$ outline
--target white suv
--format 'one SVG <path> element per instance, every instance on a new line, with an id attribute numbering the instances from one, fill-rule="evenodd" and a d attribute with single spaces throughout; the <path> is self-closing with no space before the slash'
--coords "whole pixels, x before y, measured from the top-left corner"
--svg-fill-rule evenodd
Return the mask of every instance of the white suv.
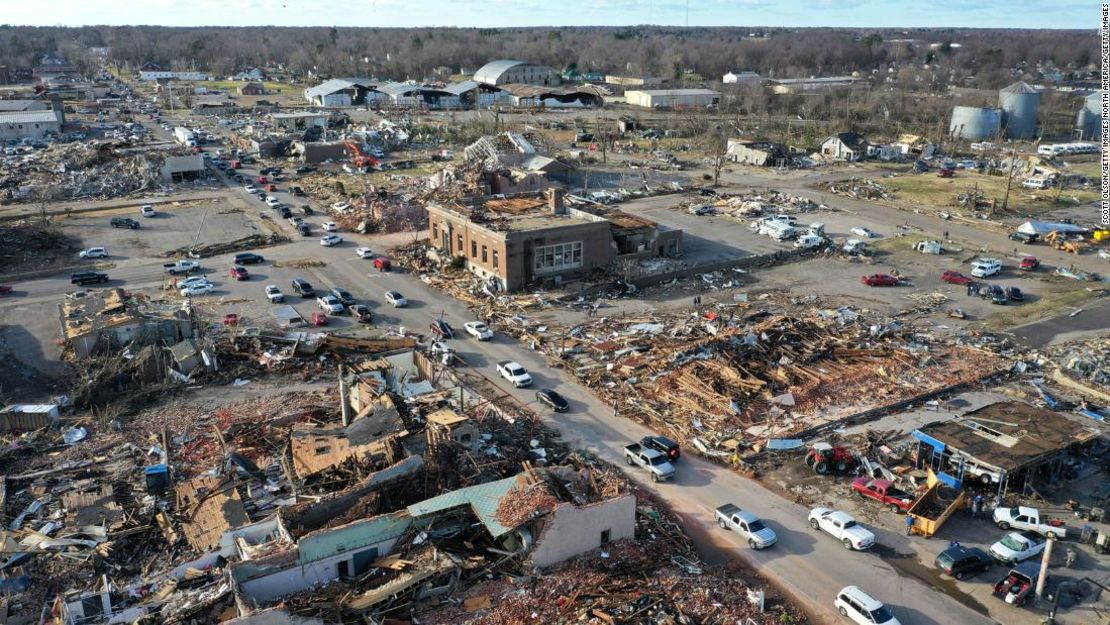
<path id="1" fill-rule="evenodd" d="M 870 596 L 856 586 L 849 586 L 842 589 L 837 595 L 834 604 L 840 614 L 858 625 L 900 625 L 900 623 L 883 603 Z"/>
<path id="2" fill-rule="evenodd" d="M 1002 266 L 999 260 L 991 258 L 981 258 L 972 262 L 971 276 L 982 278 L 988 277 L 996 274 L 1000 272 Z"/>

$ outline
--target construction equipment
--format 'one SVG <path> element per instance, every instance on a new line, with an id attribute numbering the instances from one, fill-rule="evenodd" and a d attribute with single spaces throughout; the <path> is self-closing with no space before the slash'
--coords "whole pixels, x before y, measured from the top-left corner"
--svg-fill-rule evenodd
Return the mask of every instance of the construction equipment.
<path id="1" fill-rule="evenodd" d="M 1082 247 L 1082 243 L 1069 240 L 1066 235 L 1055 230 L 1048 233 L 1045 237 L 1045 241 L 1055 249 L 1075 254 L 1079 254 Z"/>
<path id="2" fill-rule="evenodd" d="M 805 458 L 805 463 L 816 473 L 824 475 L 834 471 L 838 473 L 843 473 L 855 468 L 858 462 L 854 454 L 845 448 L 837 446 L 835 447 L 825 442 L 817 442 L 809 450 Z"/>
<path id="3" fill-rule="evenodd" d="M 364 153 L 358 143 L 354 141 L 349 140 L 344 142 L 345 146 L 352 155 L 352 161 L 356 167 L 361 169 L 368 166 L 372 168 L 377 169 L 380 165 L 380 161 L 376 158 L 370 155 Z"/>

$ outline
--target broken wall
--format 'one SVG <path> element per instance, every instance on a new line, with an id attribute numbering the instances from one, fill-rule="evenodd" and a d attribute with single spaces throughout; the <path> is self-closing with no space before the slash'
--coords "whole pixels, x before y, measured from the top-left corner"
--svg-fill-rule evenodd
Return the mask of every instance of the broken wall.
<path id="1" fill-rule="evenodd" d="M 609 542 L 634 537 L 635 529 L 636 498 L 632 495 L 624 495 L 613 499 L 580 508 L 570 504 L 561 504 L 545 518 L 544 525 L 530 557 L 532 565 L 539 568 L 548 567 L 572 557 L 600 547 Z"/>

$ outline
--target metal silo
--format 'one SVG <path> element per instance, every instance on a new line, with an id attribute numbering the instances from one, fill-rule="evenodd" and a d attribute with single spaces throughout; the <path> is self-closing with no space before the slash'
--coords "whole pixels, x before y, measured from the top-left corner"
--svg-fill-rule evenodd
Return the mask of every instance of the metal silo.
<path id="1" fill-rule="evenodd" d="M 1023 82 L 1017 82 L 999 91 L 999 103 L 1003 113 L 1002 121 L 1006 137 L 1013 139 L 1030 138 L 1035 137 L 1037 133 L 1040 93 L 1031 86 Z"/>
<path id="2" fill-rule="evenodd" d="M 1001 113 L 998 109 L 963 106 L 954 106 L 949 129 L 950 138 L 973 141 L 979 141 L 997 137 L 1001 126 Z"/>
<path id="3" fill-rule="evenodd" d="M 1101 134 L 1101 93 L 1093 93 L 1086 98 L 1083 106 L 1077 114 L 1076 129 L 1079 139 L 1086 141 L 1096 141 L 1100 140 Z"/>

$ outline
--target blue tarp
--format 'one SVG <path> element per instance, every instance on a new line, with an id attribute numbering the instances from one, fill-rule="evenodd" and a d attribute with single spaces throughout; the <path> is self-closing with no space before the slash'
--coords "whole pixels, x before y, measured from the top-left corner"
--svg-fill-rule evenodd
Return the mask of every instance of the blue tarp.
<path id="1" fill-rule="evenodd" d="M 796 449 L 804 446 L 804 439 L 770 439 L 767 444 L 766 449 L 774 451 L 784 451 Z"/>
<path id="2" fill-rule="evenodd" d="M 914 430 L 912 434 L 917 439 L 931 446 L 939 452 L 943 452 L 946 448 L 946 444 L 918 430 Z"/>

